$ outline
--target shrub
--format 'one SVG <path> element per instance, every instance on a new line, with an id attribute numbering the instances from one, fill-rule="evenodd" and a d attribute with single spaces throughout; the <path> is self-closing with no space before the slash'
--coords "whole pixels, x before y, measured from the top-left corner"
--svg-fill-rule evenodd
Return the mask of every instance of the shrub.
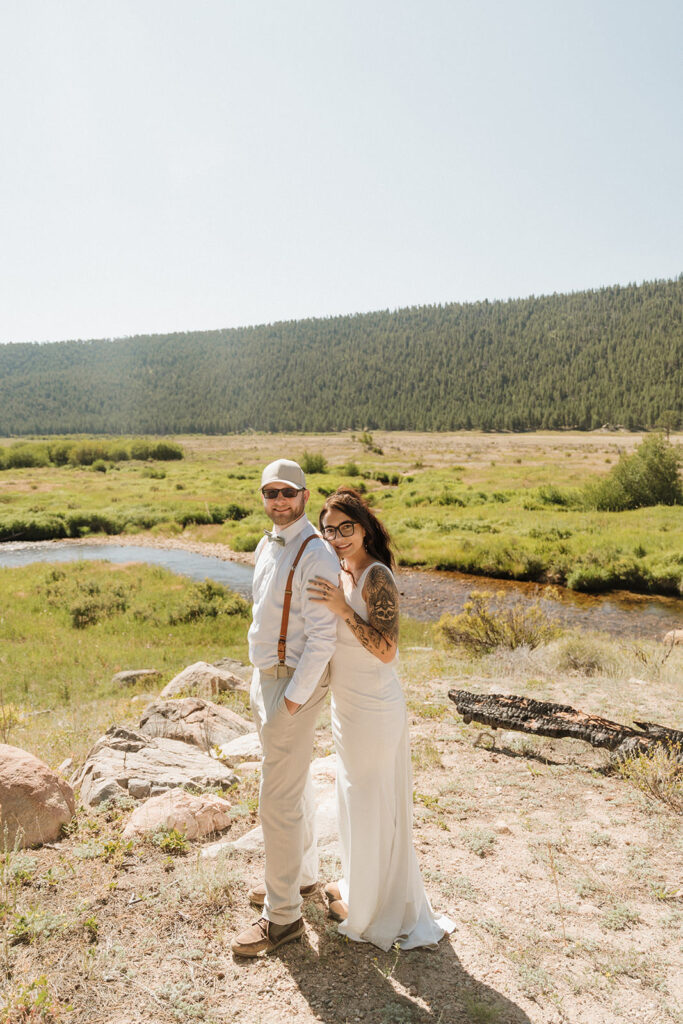
<path id="1" fill-rule="evenodd" d="M 91 466 L 95 461 L 103 459 L 107 457 L 107 448 L 105 444 L 97 442 L 81 442 L 71 447 L 68 458 L 71 465 L 80 466 Z"/>
<path id="2" fill-rule="evenodd" d="M 217 505 L 209 505 L 209 512 L 213 523 L 220 524 L 227 521 L 239 521 L 245 518 L 250 514 L 248 509 L 235 503 L 231 503 L 225 506 Z"/>
<path id="3" fill-rule="evenodd" d="M 175 612 L 170 612 L 168 620 L 170 625 L 191 622 L 204 618 L 214 618 L 220 615 L 235 615 L 247 617 L 251 612 L 248 603 L 240 596 L 222 585 L 210 580 L 206 580 L 193 586 L 183 606 Z"/>
<path id="4" fill-rule="evenodd" d="M 554 485 L 550 484 L 539 487 L 538 492 L 539 499 L 545 504 L 550 504 L 565 507 L 570 504 L 570 497 L 566 492 L 562 491 Z"/>
<path id="5" fill-rule="evenodd" d="M 47 540 L 66 537 L 68 535 L 64 520 L 61 515 L 48 513 L 35 513 L 28 512 L 21 514 L 0 516 L 0 541 L 20 540 L 25 541 Z"/>
<path id="6" fill-rule="evenodd" d="M 109 590 L 103 592 L 97 583 L 87 582 L 77 584 L 79 593 L 77 598 L 69 610 L 72 626 L 76 629 L 82 629 L 96 624 L 103 619 L 126 612 L 128 605 L 128 593 L 126 589 L 120 586 L 116 585 Z"/>
<path id="7" fill-rule="evenodd" d="M 107 464 L 103 459 L 99 459 L 92 463 L 92 470 L 97 472 L 106 473 L 107 471 Z"/>
<path id="8" fill-rule="evenodd" d="M 438 629 L 448 643 L 463 646 L 472 653 L 483 654 L 499 647 L 514 649 L 521 646 L 536 647 L 553 639 L 560 631 L 558 626 L 552 622 L 537 604 L 528 605 L 520 600 L 506 607 L 500 594 L 496 596 L 483 592 L 474 591 L 469 596 L 462 613 L 456 616 L 445 614 L 439 622 Z"/>
<path id="9" fill-rule="evenodd" d="M 681 749 L 672 745 L 668 748 L 659 745 L 651 754 L 642 753 L 636 756 L 628 758 L 618 766 L 619 773 L 649 799 L 662 802 L 677 812 L 683 812 L 683 763 L 681 759 Z"/>
<path id="10" fill-rule="evenodd" d="M 144 461 L 150 458 L 150 446 L 149 442 L 141 440 L 136 440 L 131 444 L 130 451 L 130 457 L 134 460 Z"/>
<path id="11" fill-rule="evenodd" d="M 46 445 L 39 445 L 27 443 L 19 443 L 11 446 L 6 453 L 6 465 L 8 469 L 21 468 L 47 467 L 50 463 L 49 453 Z"/>
<path id="12" fill-rule="evenodd" d="M 164 852 L 172 856 L 181 856 L 187 853 L 189 849 L 189 845 L 186 840 L 184 833 L 174 828 L 172 829 L 164 828 L 153 835 L 152 842 Z"/>
<path id="13" fill-rule="evenodd" d="M 232 541 L 232 547 L 235 552 L 251 552 L 255 550 L 263 534 L 250 533 L 250 534 L 236 536 Z"/>
<path id="14" fill-rule="evenodd" d="M 340 467 L 341 472 L 346 475 L 351 477 L 355 477 L 359 475 L 360 470 L 356 462 L 351 460 Z"/>
<path id="15" fill-rule="evenodd" d="M 613 649 L 609 643 L 597 637 L 576 633 L 569 633 L 559 639 L 552 649 L 552 659 L 557 670 L 561 672 L 573 671 L 588 676 L 613 671 L 618 667 L 618 662 Z"/>
<path id="16" fill-rule="evenodd" d="M 300 459 L 300 463 L 301 467 L 305 473 L 325 473 L 327 469 L 327 461 L 321 453 L 317 453 L 305 451 Z"/>
<path id="17" fill-rule="evenodd" d="M 57 466 L 63 466 L 68 464 L 71 451 L 74 446 L 74 442 L 56 442 L 48 444 L 48 452 L 51 463 Z"/>
<path id="18" fill-rule="evenodd" d="M 646 438 L 631 456 L 622 455 L 618 463 L 606 478 L 587 487 L 584 493 L 587 505 L 600 511 L 620 511 L 663 504 L 668 505 L 683 504 L 683 490 L 679 471 L 681 453 L 662 436 L 658 434 Z"/>
<path id="19" fill-rule="evenodd" d="M 149 449 L 149 453 L 147 457 L 159 461 L 166 461 L 179 460 L 183 459 L 184 455 L 183 449 L 176 442 L 160 441 L 151 445 Z"/>

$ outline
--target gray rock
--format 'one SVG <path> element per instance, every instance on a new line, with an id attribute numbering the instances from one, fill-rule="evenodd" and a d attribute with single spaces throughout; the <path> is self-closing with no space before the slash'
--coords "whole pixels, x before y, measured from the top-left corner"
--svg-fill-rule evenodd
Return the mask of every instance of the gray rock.
<path id="1" fill-rule="evenodd" d="M 36 846 L 58 838 L 62 826 L 70 821 L 75 811 L 74 793 L 70 785 L 38 758 L 23 749 L 0 743 L 0 847 L 6 844 L 7 849 Z"/>
<path id="2" fill-rule="evenodd" d="M 200 661 L 189 666 L 176 676 L 164 687 L 159 696 L 163 699 L 192 695 L 209 698 L 225 691 L 236 690 L 248 691 L 249 687 L 245 680 L 230 671 Z"/>
<path id="3" fill-rule="evenodd" d="M 246 665 L 235 659 L 225 657 L 214 663 L 214 667 L 230 672 L 244 680 L 247 684 L 251 683 L 254 668 L 250 665 Z"/>
<path id="4" fill-rule="evenodd" d="M 131 781 L 135 792 L 146 796 L 159 794 L 176 787 L 184 787 L 196 791 L 217 787 L 225 789 L 237 782 L 237 776 L 224 765 L 187 743 L 167 738 L 151 738 L 127 727 L 114 725 L 94 745 L 74 783 L 80 788 L 81 798 L 85 806 L 93 806 L 107 800 L 133 795 L 130 789 Z"/>
<path id="5" fill-rule="evenodd" d="M 189 697 L 172 700 L 156 701 L 145 708 L 140 723 L 140 732 L 147 736 L 171 738 L 192 744 L 207 752 L 215 745 L 225 744 L 236 738 L 255 731 L 254 725 L 230 709 L 197 697 Z"/>
<path id="6" fill-rule="evenodd" d="M 223 762 L 233 767 L 244 761 L 252 761 L 256 758 L 262 757 L 262 750 L 260 741 L 257 733 L 254 731 L 220 745 L 219 756 Z"/>
<path id="7" fill-rule="evenodd" d="M 143 669 L 145 670 L 127 670 L 116 673 L 111 680 L 112 684 L 121 687 L 125 687 L 134 686 L 142 680 L 152 683 L 157 682 L 161 677 L 162 673 L 156 670 Z"/>

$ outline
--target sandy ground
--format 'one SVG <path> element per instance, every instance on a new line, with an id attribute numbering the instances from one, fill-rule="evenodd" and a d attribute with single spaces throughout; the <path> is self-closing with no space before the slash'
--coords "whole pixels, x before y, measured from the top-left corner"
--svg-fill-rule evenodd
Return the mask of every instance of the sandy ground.
<path id="1" fill-rule="evenodd" d="M 196 1021 L 259 1024 L 324 1021 L 328 1024 L 478 1024 L 625 1024 L 681 1021 L 681 930 L 683 906 L 680 816 L 663 802 L 647 800 L 623 778 L 606 768 L 606 756 L 577 741 L 534 739 L 511 733 L 492 735 L 474 725 L 465 726 L 446 697 L 449 686 L 495 692 L 528 692 L 545 699 L 574 700 L 585 709 L 624 719 L 624 707 L 632 703 L 644 717 L 676 725 L 681 675 L 654 673 L 644 682 L 613 675 L 557 677 L 544 654 L 512 652 L 475 664 L 429 648 L 404 650 L 401 667 L 410 715 L 414 768 L 415 846 L 432 905 L 457 921 L 457 930 L 434 951 L 385 952 L 340 938 L 320 896 L 305 904 L 306 937 L 257 962 L 234 959 L 229 950 L 230 936 L 257 917 L 245 898 L 248 885 L 263 874 L 261 855 L 239 855 L 211 867 L 198 858 L 202 843 L 192 843 L 184 856 L 171 857 L 149 842 L 126 849 L 118 837 L 130 811 L 78 811 L 71 835 L 47 848 L 4 856 L 0 890 L 0 989 L 11 1006 L 30 1000 L 21 987 L 44 974 L 48 993 L 42 1017 L 4 1009 L 0 1021 L 67 1021 L 78 1024 Z M 233 838 L 256 824 L 257 772 L 249 772 L 233 794 Z M 328 754 L 332 745 L 327 713 L 317 733 L 316 754 Z M 322 865 L 322 879 L 335 878 L 338 865 L 326 859 Z"/>

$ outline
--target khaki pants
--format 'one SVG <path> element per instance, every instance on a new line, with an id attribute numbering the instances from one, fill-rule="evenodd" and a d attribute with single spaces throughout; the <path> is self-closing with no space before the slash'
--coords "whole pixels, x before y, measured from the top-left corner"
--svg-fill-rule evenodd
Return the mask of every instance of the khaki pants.
<path id="1" fill-rule="evenodd" d="M 271 669 L 254 670 L 250 694 L 252 712 L 263 750 L 259 810 L 264 838 L 266 899 L 262 916 L 277 924 L 289 924 L 300 918 L 302 902 L 299 887 L 316 883 L 318 876 L 317 840 L 315 833 L 315 799 L 310 771 L 315 726 L 329 687 L 329 673 L 326 667 L 312 697 L 292 716 L 284 705 L 284 694 L 294 670 L 286 666 Z"/>

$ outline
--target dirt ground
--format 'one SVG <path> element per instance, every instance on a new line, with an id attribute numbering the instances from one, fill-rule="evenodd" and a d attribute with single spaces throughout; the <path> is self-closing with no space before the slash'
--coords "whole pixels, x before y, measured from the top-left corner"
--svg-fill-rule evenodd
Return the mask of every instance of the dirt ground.
<path id="1" fill-rule="evenodd" d="M 411 722 L 414 773 L 415 847 L 433 908 L 452 916 L 458 928 L 435 949 L 388 953 L 340 938 L 320 896 L 305 903 L 306 937 L 257 962 L 235 959 L 228 949 L 231 935 L 258 917 L 245 898 L 248 885 L 262 875 L 261 858 L 236 855 L 217 863 L 200 860 L 201 842 L 177 856 L 146 840 L 128 849 L 119 837 L 130 810 L 79 811 L 67 838 L 40 850 L 6 853 L 0 877 L 0 992 L 5 1000 L 1 1022 L 66 1021 L 81 1024 L 193 1021 L 259 1024 L 323 1021 L 327 1024 L 557 1024 L 648 1024 L 683 1021 L 681 942 L 683 903 L 680 816 L 663 802 L 648 800 L 609 766 L 605 755 L 577 741 L 535 739 L 512 733 L 494 734 L 462 722 L 446 695 L 450 686 L 486 692 L 517 692 L 565 702 L 624 721 L 640 716 L 680 728 L 681 658 L 660 662 L 655 656 L 636 679 L 627 661 L 603 674 L 556 673 L 551 650 L 502 652 L 477 662 L 426 646 L 402 651 L 401 667 Z M 251 771 L 233 794 L 233 838 L 255 825 L 258 772 Z M 329 714 L 322 716 L 316 753 L 330 753 Z M 329 859 L 322 864 L 323 881 L 337 876 L 337 865 Z"/>

